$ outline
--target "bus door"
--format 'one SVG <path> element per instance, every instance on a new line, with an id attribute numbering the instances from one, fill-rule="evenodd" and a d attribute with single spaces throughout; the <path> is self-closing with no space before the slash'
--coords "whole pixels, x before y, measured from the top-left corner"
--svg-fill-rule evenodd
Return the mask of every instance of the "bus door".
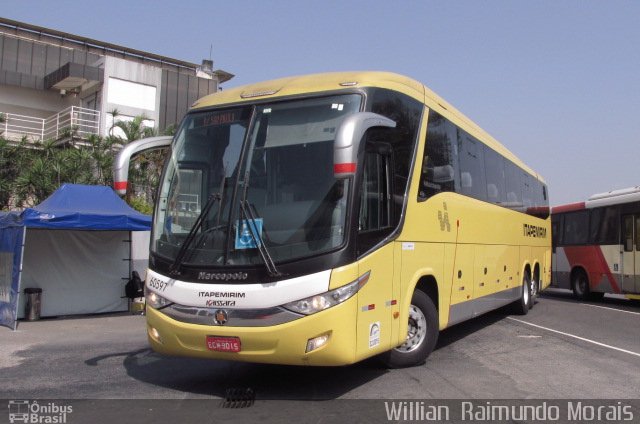
<path id="1" fill-rule="evenodd" d="M 640 214 L 634 215 L 624 215 L 623 218 L 622 239 L 623 243 L 622 250 L 623 261 L 622 278 L 622 289 L 624 293 L 640 293 L 640 236 L 639 232 L 640 222 Z"/>
<path id="2" fill-rule="evenodd" d="M 393 334 L 397 337 L 397 328 L 392 327 L 392 311 L 398 308 L 393 296 L 394 266 L 394 243 L 388 243 L 384 246 L 374 249 L 392 230 L 392 170 L 390 153 L 385 151 L 373 151 L 372 146 L 367 146 L 360 197 L 360 205 L 358 225 L 358 254 L 368 253 L 359 262 L 359 276 L 370 273 L 369 281 L 358 294 L 357 357 L 364 357 L 387 350 Z"/>

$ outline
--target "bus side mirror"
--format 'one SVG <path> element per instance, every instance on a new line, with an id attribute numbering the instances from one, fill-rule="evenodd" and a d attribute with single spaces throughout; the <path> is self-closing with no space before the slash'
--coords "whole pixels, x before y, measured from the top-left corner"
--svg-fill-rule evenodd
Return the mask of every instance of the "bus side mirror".
<path id="1" fill-rule="evenodd" d="M 334 175 L 337 179 L 355 175 L 357 164 L 357 157 L 359 145 L 365 133 L 369 128 L 376 127 L 383 127 L 396 128 L 396 122 L 381 115 L 369 112 L 360 112 L 347 116 L 338 128 L 334 144 Z"/>
<path id="2" fill-rule="evenodd" d="M 123 197 L 127 191 L 129 166 L 131 157 L 142 151 L 156 149 L 170 146 L 173 138 L 172 136 L 160 136 L 158 137 L 151 137 L 131 142 L 122 148 L 114 160 L 113 169 L 114 190 Z"/>

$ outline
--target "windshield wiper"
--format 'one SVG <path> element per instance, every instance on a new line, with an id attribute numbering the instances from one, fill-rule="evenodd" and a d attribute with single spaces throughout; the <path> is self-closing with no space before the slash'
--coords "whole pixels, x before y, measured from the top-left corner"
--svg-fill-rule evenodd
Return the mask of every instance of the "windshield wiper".
<path id="1" fill-rule="evenodd" d="M 278 270 L 266 246 L 265 245 L 263 237 L 257 229 L 257 220 L 250 204 L 247 199 L 248 183 L 248 172 L 244 179 L 244 183 L 242 199 L 240 201 L 240 210 L 241 214 L 239 224 L 241 227 L 243 219 L 249 221 L 249 232 L 253 241 L 259 252 L 261 258 L 266 266 L 267 272 L 271 277 L 281 277 L 285 275 Z"/>
<path id="2" fill-rule="evenodd" d="M 204 222 L 205 218 L 216 201 L 220 201 L 222 197 L 220 193 L 213 193 L 208 199 L 187 236 L 186 237 L 169 269 L 169 274 L 173 276 L 180 275 L 180 268 L 185 255 L 189 247 L 192 243 L 198 230 L 201 228 Z"/>

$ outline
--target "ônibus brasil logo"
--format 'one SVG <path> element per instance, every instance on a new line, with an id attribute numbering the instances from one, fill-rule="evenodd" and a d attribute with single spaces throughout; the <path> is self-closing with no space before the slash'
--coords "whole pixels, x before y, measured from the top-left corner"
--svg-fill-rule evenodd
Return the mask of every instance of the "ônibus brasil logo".
<path id="1" fill-rule="evenodd" d="M 68 416 L 74 411 L 72 405 L 64 405 L 54 402 L 39 403 L 38 401 L 20 400 L 12 400 L 8 402 L 9 422 L 12 424 L 16 423 L 61 424 L 67 423 Z"/>

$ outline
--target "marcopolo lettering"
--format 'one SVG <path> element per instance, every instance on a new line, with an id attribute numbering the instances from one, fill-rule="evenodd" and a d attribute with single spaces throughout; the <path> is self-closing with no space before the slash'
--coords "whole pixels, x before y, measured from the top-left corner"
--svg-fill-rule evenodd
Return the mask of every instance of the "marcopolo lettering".
<path id="1" fill-rule="evenodd" d="M 207 280 L 226 281 L 230 281 L 234 280 L 236 281 L 245 280 L 248 278 L 248 274 L 244 272 L 226 273 L 219 273 L 199 272 L 198 277 L 199 280 Z"/>
<path id="2" fill-rule="evenodd" d="M 523 224 L 524 228 L 524 236 L 528 237 L 539 238 L 546 238 L 547 234 L 547 229 L 543 227 L 535 226 L 536 225 Z"/>

